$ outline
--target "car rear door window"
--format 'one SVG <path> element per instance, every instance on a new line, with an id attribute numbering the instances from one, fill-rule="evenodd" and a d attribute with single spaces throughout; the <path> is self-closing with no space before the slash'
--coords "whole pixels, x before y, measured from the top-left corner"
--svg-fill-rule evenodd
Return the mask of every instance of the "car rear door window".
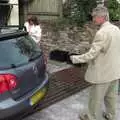
<path id="1" fill-rule="evenodd" d="M 27 64 L 32 57 L 33 56 L 35 56 L 36 57 L 41 55 L 41 50 L 37 44 L 27 35 L 25 36 L 17 37 L 12 39 L 8 39 L 3 41 L 0 41 L 0 68 L 4 68 L 12 66 L 18 66 L 23 64 Z"/>

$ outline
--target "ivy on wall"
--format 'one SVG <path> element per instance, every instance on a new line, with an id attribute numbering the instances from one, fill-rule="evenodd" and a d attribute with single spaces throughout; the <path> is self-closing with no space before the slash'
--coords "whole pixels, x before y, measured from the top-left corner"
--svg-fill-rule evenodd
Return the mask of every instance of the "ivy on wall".
<path id="1" fill-rule="evenodd" d="M 108 0 L 108 7 L 110 16 L 110 20 L 117 21 L 115 20 L 120 20 L 120 3 L 118 1 L 120 0 Z"/>
<path id="2" fill-rule="evenodd" d="M 64 17 L 68 18 L 74 23 L 78 25 L 83 25 L 83 24 L 91 19 L 91 15 L 90 15 L 93 8 L 96 7 L 96 0 L 68 0 L 69 2 L 67 7 L 65 8 L 64 9 L 63 13 Z"/>
<path id="3" fill-rule="evenodd" d="M 70 22 L 71 22 L 77 25 L 82 25 L 86 22 L 91 20 L 91 15 L 90 15 L 93 8 L 95 8 L 97 5 L 98 0 L 66 0 L 68 1 L 63 8 L 64 8 L 63 11 L 64 18 L 66 18 L 70 20 Z M 107 0 L 107 5 L 110 15 L 110 20 L 114 21 L 116 20 L 120 20 L 120 0 Z"/>

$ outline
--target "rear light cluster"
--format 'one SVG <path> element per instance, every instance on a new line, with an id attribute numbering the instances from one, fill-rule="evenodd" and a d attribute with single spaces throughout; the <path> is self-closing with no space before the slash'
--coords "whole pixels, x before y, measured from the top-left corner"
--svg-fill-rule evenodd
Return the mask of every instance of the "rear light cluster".
<path id="1" fill-rule="evenodd" d="M 15 88 L 17 84 L 16 82 L 17 82 L 16 76 L 11 74 L 0 74 L 0 94 L 5 93 L 3 92 L 9 91 Z"/>

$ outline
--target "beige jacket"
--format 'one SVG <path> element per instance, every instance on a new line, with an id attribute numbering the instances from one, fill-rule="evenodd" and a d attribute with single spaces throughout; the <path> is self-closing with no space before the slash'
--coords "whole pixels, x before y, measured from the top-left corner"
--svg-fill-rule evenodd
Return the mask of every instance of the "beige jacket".
<path id="1" fill-rule="evenodd" d="M 96 34 L 94 39 L 90 50 L 86 53 L 82 55 L 76 55 L 71 57 L 72 62 L 76 64 L 77 63 L 83 63 L 88 62 L 88 69 L 87 69 L 85 77 L 86 81 L 93 83 L 103 83 L 112 81 L 120 78 L 120 30 L 117 26 L 110 24 L 112 23 L 106 22 L 101 26 L 101 27 L 99 31 Z"/>

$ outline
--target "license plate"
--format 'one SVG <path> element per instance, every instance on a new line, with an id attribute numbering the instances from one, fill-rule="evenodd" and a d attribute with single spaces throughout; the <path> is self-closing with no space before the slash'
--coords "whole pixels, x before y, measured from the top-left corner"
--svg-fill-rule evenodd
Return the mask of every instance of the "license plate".
<path id="1" fill-rule="evenodd" d="M 47 89 L 46 88 L 42 88 L 44 89 L 38 91 L 31 97 L 30 101 L 30 105 L 32 105 L 32 106 L 39 102 L 39 100 L 41 100 L 45 94 Z"/>

